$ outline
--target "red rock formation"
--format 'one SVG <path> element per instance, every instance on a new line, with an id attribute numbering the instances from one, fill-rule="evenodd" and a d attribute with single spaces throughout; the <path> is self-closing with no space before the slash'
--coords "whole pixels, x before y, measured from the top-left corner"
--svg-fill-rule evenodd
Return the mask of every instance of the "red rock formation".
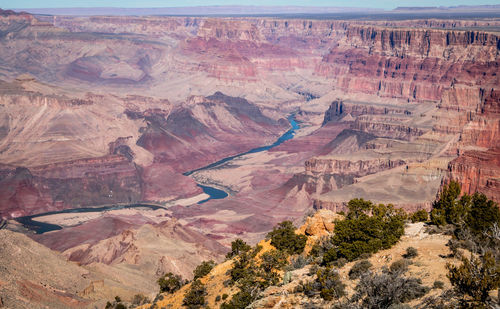
<path id="1" fill-rule="evenodd" d="M 471 146 L 482 147 L 480 150 L 469 151 L 467 150 L 459 152 L 459 157 L 450 163 L 449 167 L 451 179 L 456 180 L 461 184 L 463 193 L 471 194 L 477 191 L 485 193 L 489 197 L 496 201 L 500 201 L 500 183 L 499 179 L 500 171 L 500 151 L 499 147 L 500 133 L 500 91 L 494 89 L 488 90 L 480 89 L 480 102 L 476 111 L 468 113 L 471 121 L 464 127 L 462 132 L 459 147 L 466 149 Z"/>
<path id="2" fill-rule="evenodd" d="M 196 195 L 202 193 L 202 190 L 191 177 L 184 176 L 169 165 L 164 163 L 155 163 L 142 168 L 141 177 L 143 182 L 142 193 L 142 199 L 148 201 L 159 201 L 172 200 L 180 198 L 184 198 Z"/>
<path id="3" fill-rule="evenodd" d="M 453 82 L 468 85 L 483 85 L 498 82 L 498 77 L 496 73 L 499 69 L 499 64 L 496 58 L 499 41 L 499 37 L 493 34 L 479 32 L 405 29 L 405 30 L 353 25 L 349 25 L 346 30 L 344 39 L 325 56 L 317 68 L 318 74 L 327 76 L 336 77 L 338 87 L 349 92 L 361 92 L 420 101 L 431 100 L 436 101 L 440 100 L 444 89 L 450 86 Z"/>
<path id="4" fill-rule="evenodd" d="M 160 113 L 145 117 L 148 127 L 137 143 L 155 155 L 155 163 L 170 165 L 173 170 L 182 173 L 198 168 L 228 156 L 244 152 L 256 147 L 271 143 L 287 127 L 281 122 L 275 121 L 263 115 L 259 108 L 244 99 L 227 96 L 219 92 L 209 97 L 191 97 L 185 105 L 174 110 L 165 118 Z M 241 138 L 241 133 L 245 131 L 245 139 Z"/>
<path id="5" fill-rule="evenodd" d="M 406 140 L 411 140 L 424 134 L 426 131 L 420 128 L 407 125 L 400 122 L 404 122 L 404 118 L 398 117 L 380 117 L 368 115 L 364 115 L 357 118 L 353 125 L 353 129 L 354 129 L 369 133 L 377 136 L 391 138 Z"/>
<path id="6" fill-rule="evenodd" d="M 141 200 L 141 181 L 139 173 L 133 163 L 123 156 L 110 155 L 98 158 L 72 161 L 33 168 L 29 170 L 25 168 L 3 168 L 0 177 L 0 217 L 9 218 L 69 208 L 124 202 L 132 202 Z"/>
<path id="7" fill-rule="evenodd" d="M 480 96 L 481 100 L 475 112 L 469 114 L 470 119 L 471 121 L 465 126 L 461 135 L 461 143 L 464 145 L 471 145 L 488 148 L 494 148 L 498 147 L 500 138 L 500 90 L 494 89 L 480 89 Z"/>
<path id="8" fill-rule="evenodd" d="M 343 159 L 323 158 L 319 157 L 310 159 L 305 162 L 305 171 L 315 174 L 329 174 L 350 175 L 358 177 L 379 172 L 383 170 L 393 168 L 407 163 L 403 160 L 399 159 L 394 160 L 381 158 L 361 160 L 354 161 L 347 159 Z"/>
<path id="9" fill-rule="evenodd" d="M 449 168 L 451 175 L 451 179 L 457 181 L 461 184 L 462 192 L 465 193 L 472 194 L 476 192 L 480 192 L 485 194 L 490 198 L 497 202 L 500 202 L 500 148 L 490 149 L 487 151 L 467 151 L 462 154 L 456 159 L 449 164 Z"/>
<path id="10" fill-rule="evenodd" d="M 332 121 L 337 121 L 346 115 L 350 115 L 355 117 L 363 115 L 410 115 L 411 111 L 407 108 L 402 106 L 391 106 L 371 105 L 361 102 L 355 102 L 345 101 L 337 99 L 338 100 L 333 101 L 328 109 L 325 113 L 324 117 L 323 124 L 324 125 Z"/>

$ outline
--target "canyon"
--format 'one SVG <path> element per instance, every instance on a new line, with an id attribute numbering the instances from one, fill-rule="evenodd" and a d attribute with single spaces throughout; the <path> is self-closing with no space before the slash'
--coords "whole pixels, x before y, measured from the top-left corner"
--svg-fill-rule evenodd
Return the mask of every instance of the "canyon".
<path id="1" fill-rule="evenodd" d="M 9 229 L 24 233 L 41 254 L 48 255 L 45 246 L 57 252 L 58 259 L 78 262 L 78 272 L 89 273 L 93 280 L 84 280 L 60 303 L 84 307 L 96 300 L 96 293 L 111 300 L 116 294 L 128 301 L 134 294 L 154 291 L 157 277 L 169 270 L 190 279 L 192 269 L 203 260 L 221 261 L 236 237 L 255 243 L 279 221 L 291 220 L 298 224 L 311 210 L 343 211 L 351 198 L 365 198 L 377 203 L 390 203 L 409 212 L 421 209 L 430 209 L 443 184 L 456 179 L 465 193 L 481 192 L 500 203 L 500 19 L 343 19 L 268 17 L 58 16 L 0 11 L 0 16 L 0 215 Z M 62 226 L 61 230 L 36 235 L 15 218 L 41 214 L 36 220 Z M 136 204 L 154 204 L 160 209 L 112 209 L 100 212 L 78 213 L 78 208 Z M 250 150 L 271 145 L 291 129 L 290 114 L 300 125 L 289 139 L 259 152 Z M 210 199 L 200 185 L 216 188 L 228 194 L 224 199 Z M 25 290 L 40 290 L 26 277 Z M 81 293 L 93 281 L 93 292 L 86 296 Z M 75 213 L 43 214 L 75 208 Z M 209 164 L 235 156 L 215 166 Z M 21 306 L 18 299 L 10 306 Z M 63 283 L 49 282 L 55 287 Z"/>

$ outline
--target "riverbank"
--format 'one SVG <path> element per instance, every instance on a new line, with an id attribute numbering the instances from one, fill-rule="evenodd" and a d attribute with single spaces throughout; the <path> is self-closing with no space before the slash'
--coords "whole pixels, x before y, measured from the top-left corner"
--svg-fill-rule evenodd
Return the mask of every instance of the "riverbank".
<path id="1" fill-rule="evenodd" d="M 226 164 L 233 160 L 241 158 L 248 155 L 263 152 L 271 149 L 280 145 L 286 141 L 294 138 L 296 131 L 300 129 L 299 123 L 295 118 L 295 114 L 293 113 L 286 117 L 290 124 L 291 128 L 278 138 L 273 144 L 254 148 L 246 152 L 225 158 L 200 168 L 183 173 L 184 176 L 191 176 L 209 197 L 198 202 L 199 205 L 214 199 L 223 199 L 230 195 L 236 192 L 225 186 L 223 186 L 205 178 L 202 179 L 198 176 L 196 174 L 216 168 Z"/>

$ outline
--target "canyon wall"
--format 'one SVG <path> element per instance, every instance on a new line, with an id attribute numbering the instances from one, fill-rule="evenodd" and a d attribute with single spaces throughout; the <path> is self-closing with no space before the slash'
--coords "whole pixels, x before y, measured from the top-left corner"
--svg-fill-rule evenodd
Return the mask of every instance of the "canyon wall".
<path id="1" fill-rule="evenodd" d="M 267 143 L 271 143 L 289 126 L 284 119 L 279 120 L 266 117 L 258 107 L 244 99 L 227 96 L 219 92 L 207 97 L 194 95 L 176 107 L 167 100 L 135 95 L 119 97 L 89 93 L 72 96 L 66 93 L 57 95 L 51 93 L 55 88 L 41 83 L 31 76 L 25 75 L 9 83 L 5 82 L 0 83 L 0 109 L 3 113 L 0 119 L 0 156 L 1 160 L 0 173 L 0 216 L 10 218 L 72 208 L 120 203 L 134 203 L 140 201 L 166 201 L 198 195 L 203 192 L 190 177 L 183 176 L 182 173 L 198 168 L 227 156 L 237 154 Z M 244 131 L 246 139 L 240 138 Z"/>
<path id="2" fill-rule="evenodd" d="M 451 162 L 449 166 L 450 174 L 450 178 L 461 183 L 463 192 L 471 194 L 477 191 L 485 193 L 489 197 L 498 202 L 500 201 L 500 183 L 499 179 L 500 171 L 500 91 L 495 89 L 481 89 L 479 92 L 480 100 L 478 105 L 476 111 L 469 114 L 470 120 L 462 131 L 459 143 L 462 147 L 459 153 L 459 157 Z"/>
<path id="3" fill-rule="evenodd" d="M 179 174 L 254 147 L 269 144 L 287 128 L 280 118 L 309 101 L 318 105 L 315 116 L 324 113 L 322 128 L 340 122 L 350 130 L 364 134 L 363 138 L 353 136 L 341 142 L 333 136 L 321 147 L 305 163 L 309 187 L 315 178 L 329 184 L 319 191 L 336 188 L 331 179 L 349 179 L 340 184 L 359 186 L 358 178 L 418 164 L 430 159 L 450 161 L 449 177 L 462 181 L 465 191 L 478 190 L 494 191 L 496 171 L 483 170 L 494 161 L 479 158 L 496 158 L 498 134 L 499 36 L 492 30 L 499 21 L 440 20 L 364 21 L 286 19 L 279 18 L 125 17 L 34 17 L 30 15 L 3 14 L 0 50 L 4 61 L 1 71 L 6 80 L 13 80 L 20 73 L 28 73 L 35 77 L 3 84 L 0 129 L 2 163 L 8 165 L 4 173 L 12 188 L 19 188 L 15 167 L 27 167 L 31 176 L 44 185 L 26 185 L 33 195 L 26 204 L 79 204 L 80 198 L 60 200 L 47 179 L 77 179 L 93 177 L 103 184 L 95 192 L 113 191 L 117 201 L 136 200 L 163 201 L 202 193 L 193 181 Z M 69 175 L 50 176 L 55 163 L 61 164 Z M 362 155 L 354 160 L 337 156 L 360 151 Z M 106 185 L 105 175 L 119 175 L 116 183 Z M 483 172 L 467 171 L 465 167 L 470 160 Z M 8 189 L 9 201 L 21 189 Z M 93 160 L 109 160 L 95 168 Z M 304 121 L 312 121 L 308 113 L 303 113 Z M 14 114 L 27 114 L 24 118 L 13 118 Z M 83 188 L 93 187 L 82 183 Z"/>

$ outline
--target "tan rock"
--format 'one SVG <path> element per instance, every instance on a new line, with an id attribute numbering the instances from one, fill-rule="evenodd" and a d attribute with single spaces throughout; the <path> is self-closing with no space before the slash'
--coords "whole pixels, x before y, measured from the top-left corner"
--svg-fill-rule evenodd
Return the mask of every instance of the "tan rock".
<path id="1" fill-rule="evenodd" d="M 308 236 L 322 236 L 332 232 L 335 226 L 334 221 L 337 220 L 342 220 L 343 216 L 334 212 L 330 210 L 322 209 L 314 214 L 314 216 L 307 218 L 306 223 L 298 230 Z"/>

